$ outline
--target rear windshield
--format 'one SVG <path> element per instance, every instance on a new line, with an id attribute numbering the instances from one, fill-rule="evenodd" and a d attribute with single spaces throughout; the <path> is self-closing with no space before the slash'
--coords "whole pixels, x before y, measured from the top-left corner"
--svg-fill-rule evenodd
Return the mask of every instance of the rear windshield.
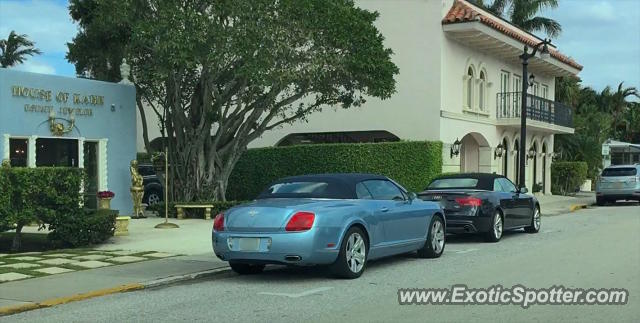
<path id="1" fill-rule="evenodd" d="M 326 181 L 293 181 L 291 182 L 279 182 L 272 184 L 258 196 L 258 199 L 275 198 L 343 198 L 344 193 L 343 192 L 337 183 Z"/>
<path id="2" fill-rule="evenodd" d="M 602 175 L 604 177 L 628 176 L 633 176 L 637 175 L 637 169 L 635 168 L 630 167 L 628 168 L 607 168 L 603 170 Z"/>
<path id="3" fill-rule="evenodd" d="M 478 184 L 478 179 L 472 178 L 440 178 L 442 179 L 437 179 L 430 183 L 427 189 L 437 189 L 458 188 L 476 188 Z"/>

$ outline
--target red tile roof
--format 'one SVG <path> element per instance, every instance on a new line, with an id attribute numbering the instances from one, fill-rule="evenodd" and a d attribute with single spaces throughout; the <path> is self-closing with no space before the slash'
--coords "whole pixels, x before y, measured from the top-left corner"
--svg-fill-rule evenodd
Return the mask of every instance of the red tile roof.
<path id="1" fill-rule="evenodd" d="M 480 10 L 475 6 L 464 0 L 455 0 L 453 5 L 442 21 L 442 25 L 478 21 L 487 26 L 497 31 L 532 47 L 539 43 L 541 40 L 523 31 L 503 20 L 485 12 Z M 579 70 L 584 67 L 571 58 L 561 53 L 557 49 L 550 48 L 549 51 L 551 56 L 558 60 Z"/>

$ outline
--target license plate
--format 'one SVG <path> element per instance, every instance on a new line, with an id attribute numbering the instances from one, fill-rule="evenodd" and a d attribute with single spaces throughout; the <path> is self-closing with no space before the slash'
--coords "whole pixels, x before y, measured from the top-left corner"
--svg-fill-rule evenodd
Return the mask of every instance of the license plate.
<path id="1" fill-rule="evenodd" d="M 617 189 L 620 189 L 624 187 L 624 183 L 620 182 L 616 182 L 618 183 L 614 183 L 613 187 Z"/>
<path id="2" fill-rule="evenodd" d="M 238 244 L 238 247 L 239 251 L 258 251 L 260 246 L 260 238 L 237 238 L 236 240 Z"/>

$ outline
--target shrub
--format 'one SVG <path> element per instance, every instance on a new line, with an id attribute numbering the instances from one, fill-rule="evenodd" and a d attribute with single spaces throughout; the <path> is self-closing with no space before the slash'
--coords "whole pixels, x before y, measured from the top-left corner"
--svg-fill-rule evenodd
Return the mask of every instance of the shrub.
<path id="1" fill-rule="evenodd" d="M 13 224 L 9 222 L 9 215 L 11 210 L 11 206 L 10 204 L 12 192 L 12 188 L 10 184 L 8 173 L 4 168 L 0 168 L 0 232 L 9 230 L 13 228 Z"/>
<path id="2" fill-rule="evenodd" d="M 95 244 L 103 242 L 113 235 L 115 228 L 115 222 L 119 212 L 116 210 L 107 210 L 101 209 L 99 210 L 84 210 L 81 212 L 77 212 L 72 216 L 61 217 L 55 224 L 51 224 L 49 228 L 54 230 L 49 234 L 49 239 L 56 245 L 68 247 L 74 247 Z"/>
<path id="3" fill-rule="evenodd" d="M 1 170 L 10 187 L 9 192 L 8 206 L 1 211 L 4 215 L 5 222 L 15 226 L 16 232 L 12 249 L 19 250 L 21 242 L 21 231 L 23 226 L 33 222 L 45 223 L 49 224 L 55 223 L 56 219 L 73 216 L 81 211 L 80 206 L 82 199 L 80 192 L 84 173 L 82 169 L 57 167 L 42 167 L 40 168 L 5 168 Z"/>
<path id="4" fill-rule="evenodd" d="M 407 142 L 346 144 L 329 144 L 303 145 L 249 149 L 242 156 L 236 165 L 230 177 L 226 197 L 233 200 L 252 200 L 271 182 L 282 177 L 307 174 L 349 172 L 371 173 L 385 175 L 397 181 L 408 189 L 414 191 L 421 191 L 436 176 L 442 172 L 442 142 Z"/>
<path id="5" fill-rule="evenodd" d="M 552 163 L 551 170 L 552 193 L 557 194 L 566 195 L 575 192 L 583 183 L 587 178 L 587 171 L 588 167 L 586 162 L 562 162 L 561 161 Z"/>

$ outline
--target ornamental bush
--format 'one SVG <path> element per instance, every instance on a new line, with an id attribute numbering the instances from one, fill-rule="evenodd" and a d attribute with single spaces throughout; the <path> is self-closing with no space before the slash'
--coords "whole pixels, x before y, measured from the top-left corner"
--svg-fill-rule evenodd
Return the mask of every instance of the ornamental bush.
<path id="1" fill-rule="evenodd" d="M 13 226 L 9 221 L 8 217 L 10 213 L 11 207 L 10 203 L 12 191 L 8 175 L 8 173 L 4 168 L 0 168 L 0 232 L 10 230 Z"/>
<path id="2" fill-rule="evenodd" d="M 73 247 L 96 244 L 103 242 L 112 236 L 114 232 L 116 219 L 118 212 L 117 210 L 79 210 L 82 212 L 75 212 L 67 216 L 58 217 L 55 222 L 49 225 L 49 228 L 54 230 L 49 234 L 49 238 L 56 246 Z"/>
<path id="3" fill-rule="evenodd" d="M 6 192 L 1 194 L 4 206 L 0 206 L 0 215 L 4 218 L 3 222 L 15 228 L 16 232 L 13 243 L 12 250 L 19 250 L 21 243 L 21 231 L 24 225 L 32 223 L 38 223 L 42 226 L 49 224 L 55 223 L 57 219 L 72 217 L 81 212 L 80 206 L 82 200 L 81 187 L 84 174 L 83 169 L 58 167 L 20 168 L 1 168 L 1 176 L 9 188 Z M 9 195 L 8 200 L 5 194 Z"/>
<path id="4" fill-rule="evenodd" d="M 551 164 L 551 173 L 552 193 L 555 194 L 565 195 L 573 193 L 577 191 L 587 178 L 587 174 L 588 166 L 586 162 L 575 162 L 559 161 Z"/>
<path id="5" fill-rule="evenodd" d="M 227 199 L 234 200 L 252 200 L 271 182 L 282 177 L 307 174 L 352 172 L 371 173 L 385 175 L 397 181 L 410 191 L 422 191 L 430 181 L 442 171 L 442 142 L 413 141 L 407 142 L 344 144 L 323 144 L 260 148 L 247 150 L 242 156 L 236 165 L 230 177 L 226 195 Z"/>

